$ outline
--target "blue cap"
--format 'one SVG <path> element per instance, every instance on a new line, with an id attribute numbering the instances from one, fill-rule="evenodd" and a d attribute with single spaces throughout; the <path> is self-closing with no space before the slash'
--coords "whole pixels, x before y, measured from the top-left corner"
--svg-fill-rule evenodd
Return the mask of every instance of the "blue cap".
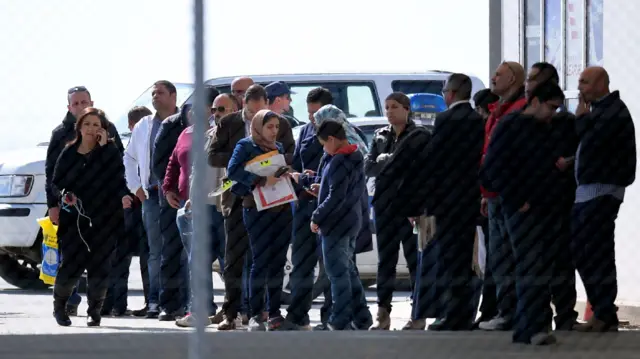
<path id="1" fill-rule="evenodd" d="M 295 94 L 295 92 L 292 92 L 286 83 L 282 82 L 283 81 L 279 81 L 277 82 L 273 82 L 266 86 L 265 88 L 267 95 L 268 98 L 270 99 L 286 95 Z"/>

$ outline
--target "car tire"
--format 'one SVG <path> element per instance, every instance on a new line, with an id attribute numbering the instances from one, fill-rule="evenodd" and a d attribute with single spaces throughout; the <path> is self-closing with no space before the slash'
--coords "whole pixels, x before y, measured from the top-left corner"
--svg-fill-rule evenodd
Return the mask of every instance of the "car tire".
<path id="1" fill-rule="evenodd" d="M 51 287 L 40 280 L 40 271 L 37 265 L 23 260 L 19 260 L 9 255 L 3 254 L 0 257 L 0 277 L 8 283 L 23 290 L 32 290 L 40 291 L 49 289 Z"/>

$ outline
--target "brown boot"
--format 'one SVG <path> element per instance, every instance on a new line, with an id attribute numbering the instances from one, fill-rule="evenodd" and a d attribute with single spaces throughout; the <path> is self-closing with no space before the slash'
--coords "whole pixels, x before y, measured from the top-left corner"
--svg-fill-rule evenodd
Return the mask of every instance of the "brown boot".
<path id="1" fill-rule="evenodd" d="M 209 317 L 210 323 L 216 325 L 217 325 L 223 322 L 224 318 L 224 313 L 221 311 L 214 315 Z"/>
<path id="2" fill-rule="evenodd" d="M 426 319 L 415 319 L 417 320 L 410 319 L 405 325 L 402 329 L 403 330 L 425 330 L 426 326 Z"/>
<path id="3" fill-rule="evenodd" d="M 370 330 L 389 330 L 390 328 L 390 313 L 387 309 L 379 307 L 378 310 L 375 323 L 370 328 Z"/>
<path id="4" fill-rule="evenodd" d="M 595 316 L 585 323 L 580 324 L 576 324 L 572 329 L 578 332 L 618 332 L 618 324 L 609 324 L 603 321 L 598 319 Z"/>

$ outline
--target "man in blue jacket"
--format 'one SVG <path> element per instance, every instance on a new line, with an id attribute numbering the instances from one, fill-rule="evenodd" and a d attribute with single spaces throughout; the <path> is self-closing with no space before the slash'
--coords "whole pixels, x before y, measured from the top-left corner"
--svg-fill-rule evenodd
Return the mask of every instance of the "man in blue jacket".
<path id="1" fill-rule="evenodd" d="M 318 196 L 318 205 L 311 218 L 310 228 L 312 232 L 320 234 L 321 238 L 325 269 L 331 283 L 333 302 L 331 313 L 326 329 L 331 330 L 348 330 L 360 328 L 360 323 L 372 323 L 371 313 L 361 309 L 367 306 L 364 290 L 353 259 L 356 245 L 356 238 L 364 221 L 368 220 L 363 209 L 366 187 L 364 171 L 364 158 L 356 145 L 350 145 L 344 129 L 341 123 L 329 120 L 320 125 L 317 136 L 325 151 L 331 157 L 323 168 Z M 368 318 L 360 318 L 367 314 Z"/>

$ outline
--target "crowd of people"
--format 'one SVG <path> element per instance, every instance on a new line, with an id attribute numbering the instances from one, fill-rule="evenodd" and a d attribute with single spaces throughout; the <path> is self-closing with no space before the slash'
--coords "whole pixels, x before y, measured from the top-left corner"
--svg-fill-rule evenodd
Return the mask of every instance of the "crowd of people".
<path id="1" fill-rule="evenodd" d="M 388 125 L 376 131 L 371 143 L 334 103 L 330 90 L 316 87 L 307 96 L 308 119 L 296 141 L 291 130 L 300 123 L 285 114 L 290 109 L 291 91 L 283 81 L 262 87 L 246 77 L 234 79 L 229 95 L 207 87 L 206 149 L 207 169 L 192 168 L 193 109 L 188 105 L 176 107 L 176 87 L 168 81 L 157 81 L 152 90 L 154 112 L 142 106 L 129 111 L 130 140 L 124 149 L 117 132 L 101 110 L 94 108 L 88 89 L 76 86 L 68 91 L 68 114 L 53 132 L 47 157 L 46 176 L 49 216 L 58 227 L 61 262 L 54 289 L 54 317 L 59 325 L 68 326 L 79 302 L 76 284 L 86 269 L 88 278 L 88 326 L 100 325 L 101 317 L 133 315 L 173 322 L 184 328 L 196 325 L 189 282 L 195 241 L 209 240 L 207 268 L 217 259 L 223 271 L 225 298 L 220 310 L 214 301 L 213 285 L 206 285 L 209 323 L 224 331 L 247 325 L 249 331 L 310 329 L 309 312 L 313 302 L 314 269 L 319 261 L 327 278 L 319 330 L 389 330 L 398 256 L 402 244 L 412 283 L 412 317 L 403 330 L 425 330 L 428 317 L 437 319 L 427 329 L 436 331 L 483 330 L 513 331 L 513 342 L 553 344 L 551 302 L 555 308 L 555 330 L 617 331 L 614 223 L 627 186 L 635 181 L 636 156 L 635 129 L 629 112 L 617 91 L 610 92 L 607 72 L 598 66 L 585 69 L 579 80 L 580 101 L 574 115 L 566 109 L 557 70 L 549 63 L 537 63 L 527 72 L 518 62 L 503 62 L 491 78 L 491 88 L 472 94 L 471 78 L 461 73 L 450 74 L 441 93 L 449 109 L 437 115 L 433 130 L 417 125 L 412 119 L 410 99 L 404 93 L 392 93 L 384 101 Z M 372 203 L 378 256 L 376 317 L 370 313 L 356 266 L 356 254 L 372 250 L 368 194 L 365 183 L 368 177 L 376 177 Z M 272 186 L 282 181 L 291 181 L 298 200 L 259 211 L 252 194 L 255 188 Z M 132 253 L 139 253 L 146 307 L 130 312 L 127 307 L 127 283 Z M 253 159 L 275 151 L 283 155 L 289 167 L 274 176 L 259 176 L 245 168 Z M 210 228 L 208 238 L 192 238 L 191 198 L 206 198 Z M 581 276 L 595 316 L 585 324 L 577 323 L 575 269 Z M 285 317 L 281 312 L 284 268 L 291 245 L 291 301 Z M 192 189 L 193 171 L 205 170 L 205 188 Z M 479 244 L 487 248 L 486 268 L 480 272 L 477 253 Z"/>

